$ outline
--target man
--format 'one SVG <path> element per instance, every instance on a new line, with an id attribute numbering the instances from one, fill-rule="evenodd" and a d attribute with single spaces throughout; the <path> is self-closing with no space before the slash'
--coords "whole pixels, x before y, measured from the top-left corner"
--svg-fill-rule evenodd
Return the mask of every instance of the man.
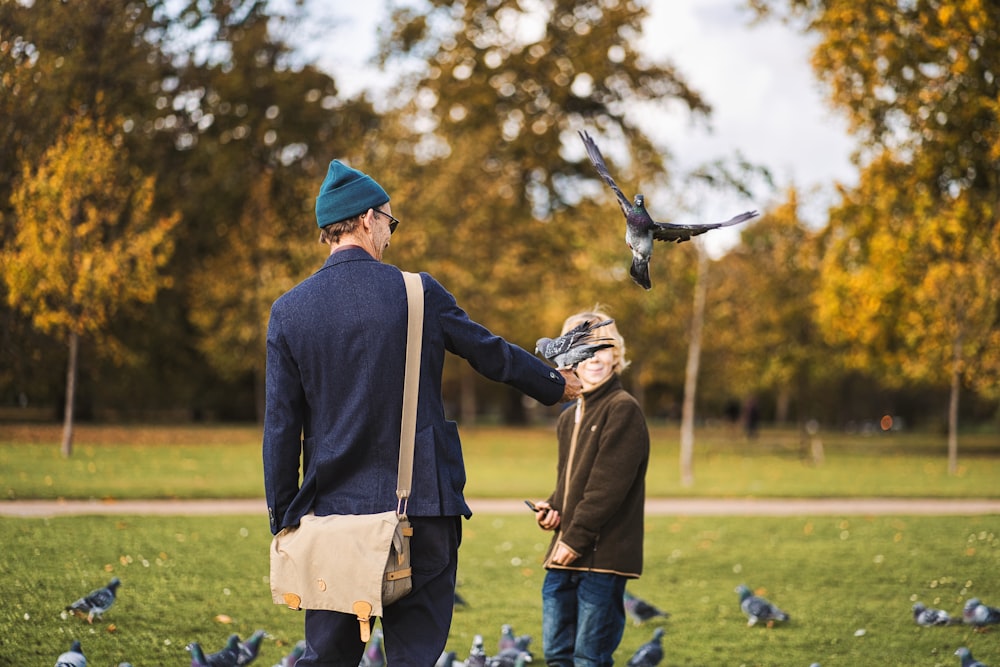
<path id="1" fill-rule="evenodd" d="M 317 222 L 331 253 L 321 269 L 278 299 L 272 306 L 267 337 L 266 407 L 263 447 L 265 489 L 272 533 L 297 525 L 304 514 L 371 514 L 395 509 L 407 320 L 406 293 L 400 270 L 380 261 L 397 226 L 385 190 L 368 175 L 333 160 L 316 201 Z M 486 378 L 510 385 L 547 405 L 577 398 L 581 385 L 571 371 L 555 371 L 524 349 L 509 343 L 471 320 L 446 290 L 431 275 L 421 273 L 425 301 L 413 477 L 407 513 L 415 531 L 411 541 L 414 589 L 408 596 L 385 608 L 382 623 L 388 663 L 398 666 L 432 667 L 445 647 L 452 615 L 461 519 L 472 515 L 463 495 L 465 473 L 457 425 L 445 419 L 440 387 L 445 351 L 459 355 Z M 305 613 L 306 650 L 297 665 L 357 667 L 363 651 L 355 615 L 309 609 Z"/>

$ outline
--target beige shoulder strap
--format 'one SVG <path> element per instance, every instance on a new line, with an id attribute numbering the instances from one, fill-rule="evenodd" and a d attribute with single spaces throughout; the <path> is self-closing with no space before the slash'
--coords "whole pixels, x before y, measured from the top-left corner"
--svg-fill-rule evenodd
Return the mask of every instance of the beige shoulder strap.
<path id="1" fill-rule="evenodd" d="M 397 513 L 404 516 L 412 482 L 413 456 L 416 422 L 423 321 L 423 288 L 421 279 L 419 274 L 402 271 L 407 293 L 408 313 L 408 323 L 402 416 L 399 457 L 397 491 L 398 504 Z"/>

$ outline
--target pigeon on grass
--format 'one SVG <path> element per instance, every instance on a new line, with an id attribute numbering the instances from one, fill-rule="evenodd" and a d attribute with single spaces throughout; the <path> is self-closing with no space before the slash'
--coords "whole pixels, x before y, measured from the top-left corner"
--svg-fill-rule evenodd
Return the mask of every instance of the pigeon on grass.
<path id="1" fill-rule="evenodd" d="M 664 634 L 663 628 L 655 628 L 652 639 L 640 646 L 626 663 L 628 667 L 655 667 L 662 661 L 664 654 L 662 643 L 662 638 Z"/>
<path id="2" fill-rule="evenodd" d="M 239 654 L 237 665 L 247 665 L 254 661 L 257 657 L 260 650 L 261 644 L 267 633 L 263 630 L 257 630 L 245 641 L 241 641 L 238 646 Z"/>
<path id="3" fill-rule="evenodd" d="M 924 626 L 939 626 L 956 624 L 960 622 L 959 619 L 954 618 L 944 610 L 926 607 L 923 603 L 918 602 L 913 605 L 912 610 L 914 620 L 917 625 Z"/>
<path id="4" fill-rule="evenodd" d="M 626 229 L 625 240 L 632 253 L 633 258 L 630 268 L 630 274 L 634 282 L 647 290 L 651 288 L 648 265 L 653 251 L 653 240 L 680 243 L 711 230 L 741 223 L 758 216 L 757 211 L 748 211 L 723 222 L 697 225 L 688 225 L 659 222 L 654 221 L 645 207 L 644 195 L 640 194 L 635 195 L 633 202 L 629 202 L 610 174 L 599 148 L 587 132 L 579 132 L 589 158 L 600 176 L 613 191 L 617 199 L 626 221 Z"/>
<path id="5" fill-rule="evenodd" d="M 304 653 L 305 652 L 306 644 L 305 640 L 299 640 L 288 654 L 283 657 L 278 664 L 274 665 L 274 667 L 294 667 Z"/>
<path id="6" fill-rule="evenodd" d="M 71 644 L 69 650 L 59 655 L 55 663 L 55 667 L 87 667 L 87 659 L 82 652 L 81 642 L 75 639 Z"/>
<path id="7" fill-rule="evenodd" d="M 192 654 L 191 667 L 237 667 L 240 656 L 240 637 L 236 634 L 232 634 L 228 639 L 226 646 L 217 652 L 206 654 L 198 642 L 192 642 L 186 647 Z"/>
<path id="8" fill-rule="evenodd" d="M 637 626 L 658 617 L 665 619 L 669 618 L 670 614 L 660 609 L 639 597 L 632 594 L 626 590 L 624 593 L 624 606 L 627 615 L 633 622 Z"/>
<path id="9" fill-rule="evenodd" d="M 985 630 L 986 626 L 1000 624 L 1000 608 L 991 607 L 983 603 L 977 598 L 972 598 L 967 600 L 963 608 L 963 622 L 973 626 L 978 630 Z"/>
<path id="10" fill-rule="evenodd" d="M 753 594 L 746 585 L 741 584 L 735 590 L 739 596 L 741 609 L 748 618 L 748 626 L 753 626 L 762 621 L 770 628 L 777 622 L 789 621 L 789 615 L 763 597 Z"/>
<path id="11" fill-rule="evenodd" d="M 542 355 L 546 359 L 560 369 L 574 368 L 580 363 L 590 358 L 600 350 L 613 347 L 613 343 L 609 337 L 596 337 L 595 332 L 598 328 L 614 323 L 613 319 L 599 321 L 595 319 L 582 322 L 557 338 L 553 339 L 544 337 L 537 340 L 535 352 Z"/>
<path id="12" fill-rule="evenodd" d="M 94 590 L 64 608 L 92 624 L 95 617 L 99 618 L 112 606 L 116 599 L 116 592 L 121 583 L 119 577 L 114 577 L 106 586 Z"/>
<path id="13" fill-rule="evenodd" d="M 972 654 L 969 648 L 962 646 L 955 651 L 955 655 L 960 657 L 961 663 L 961 667 L 988 667 L 987 665 L 975 659 Z"/>
<path id="14" fill-rule="evenodd" d="M 383 632 L 380 628 L 376 628 L 372 633 L 364 653 L 360 662 L 359 667 L 384 667 L 386 664 L 386 659 L 383 650 Z"/>

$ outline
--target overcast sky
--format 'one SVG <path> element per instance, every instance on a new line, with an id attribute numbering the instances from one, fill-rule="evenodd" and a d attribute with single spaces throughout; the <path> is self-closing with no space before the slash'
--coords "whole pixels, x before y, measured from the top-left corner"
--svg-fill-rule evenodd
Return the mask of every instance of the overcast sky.
<path id="1" fill-rule="evenodd" d="M 817 190 L 803 216 L 815 224 L 823 223 L 835 182 L 855 183 L 855 170 L 848 160 L 853 144 L 846 132 L 846 120 L 828 106 L 808 63 L 810 44 L 804 36 L 775 22 L 753 26 L 741 0 L 663 0 L 652 2 L 642 47 L 652 58 L 670 60 L 714 109 L 708 122 L 694 121 L 681 108 L 649 108 L 640 120 L 648 135 L 671 152 L 681 169 L 740 152 L 744 158 L 772 169 L 781 191 L 793 182 L 803 191 Z M 382 0 L 359 0 L 330 3 L 314 0 L 310 4 L 330 30 L 315 50 L 306 53 L 334 77 L 343 94 L 351 95 L 378 80 L 378 74 L 367 62 L 375 47 L 375 24 L 388 21 Z M 691 213 L 669 210 L 646 193 L 653 218 L 692 223 L 717 221 L 751 207 L 765 212 L 773 202 L 721 197 L 696 202 Z M 722 230 L 704 236 L 713 255 L 718 255 L 737 241 L 737 231 Z"/>

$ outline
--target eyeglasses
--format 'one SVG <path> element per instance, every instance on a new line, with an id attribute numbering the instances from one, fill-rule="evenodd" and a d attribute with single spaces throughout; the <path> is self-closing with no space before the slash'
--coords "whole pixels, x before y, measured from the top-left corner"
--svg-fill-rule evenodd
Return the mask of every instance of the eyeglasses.
<path id="1" fill-rule="evenodd" d="M 390 220 L 389 225 L 390 235 L 394 233 L 397 227 L 400 223 L 400 220 L 385 212 L 378 209 L 373 209 L 374 212 L 385 216 Z"/>

